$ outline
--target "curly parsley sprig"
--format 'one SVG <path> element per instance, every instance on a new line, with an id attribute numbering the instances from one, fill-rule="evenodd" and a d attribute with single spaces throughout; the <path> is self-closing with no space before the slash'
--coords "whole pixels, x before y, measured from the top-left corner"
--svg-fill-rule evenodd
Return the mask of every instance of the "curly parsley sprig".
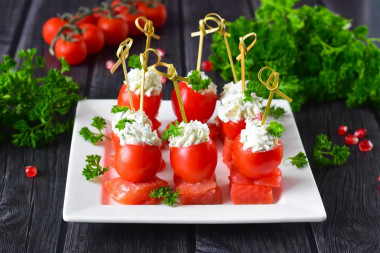
<path id="1" fill-rule="evenodd" d="M 188 77 L 189 78 L 192 89 L 196 91 L 207 89 L 211 82 L 211 80 L 210 78 L 204 79 L 203 80 L 201 74 L 200 76 L 200 71 L 194 70 L 193 69 Z"/>
<path id="2" fill-rule="evenodd" d="M 179 194 L 179 189 L 176 190 L 178 191 L 174 191 L 174 189 L 169 187 L 169 186 L 164 187 L 160 186 L 159 188 L 152 190 L 149 196 L 152 198 L 157 198 L 161 199 L 162 197 L 162 203 L 172 207 L 177 204 L 179 204 L 178 200 Z"/>
<path id="3" fill-rule="evenodd" d="M 116 113 L 122 112 L 124 113 L 128 111 L 129 109 L 129 107 L 127 106 L 118 106 L 114 105 L 111 110 L 111 113 L 115 114 Z"/>
<path id="4" fill-rule="evenodd" d="M 250 80 L 246 82 L 245 87 L 244 93 L 244 97 L 243 101 L 246 102 L 253 102 L 253 98 L 252 94 L 257 92 L 256 91 L 260 88 L 260 84 L 257 82 L 255 82 Z"/>
<path id="5" fill-rule="evenodd" d="M 327 136 L 323 134 L 316 135 L 316 141 L 313 147 L 313 155 L 314 161 L 318 167 L 322 167 L 328 165 L 334 165 L 338 166 L 344 164 L 347 160 L 350 154 L 349 148 L 345 145 L 341 146 L 336 145 L 332 145 L 331 141 L 329 141 Z"/>
<path id="6" fill-rule="evenodd" d="M 130 124 L 136 121 L 132 119 L 122 118 L 124 119 L 119 120 L 119 121 L 115 126 L 115 128 L 120 129 L 118 130 L 122 130 L 125 129 L 126 123 L 130 123 Z"/>
<path id="7" fill-rule="evenodd" d="M 106 135 L 102 133 L 102 131 L 106 126 L 107 123 L 106 122 L 104 118 L 97 116 L 96 115 L 93 119 L 91 126 L 95 127 L 97 129 L 99 133 L 95 133 L 91 131 L 88 127 L 82 127 L 79 132 L 86 141 L 89 141 L 94 145 L 100 141 L 103 141 L 103 137 L 110 138 L 106 136 Z"/>
<path id="8" fill-rule="evenodd" d="M 293 157 L 289 157 L 285 159 L 284 159 L 283 163 L 285 163 L 286 160 L 290 160 L 290 163 L 295 166 L 299 169 L 304 167 L 309 164 L 308 163 L 307 158 L 305 154 L 306 153 L 300 152 L 295 156 Z"/>
<path id="9" fill-rule="evenodd" d="M 137 55 L 131 55 L 129 58 L 128 62 L 128 66 L 132 68 L 138 69 L 142 69 L 142 66 L 140 61 L 140 57 Z"/>
<path id="10" fill-rule="evenodd" d="M 181 135 L 183 130 L 183 127 L 179 127 L 178 125 L 180 124 L 176 120 L 174 124 L 172 123 L 169 124 L 169 128 L 167 128 L 164 132 L 162 136 L 162 141 L 165 141 L 169 139 L 171 135 L 172 136 L 175 137 Z"/>
<path id="11" fill-rule="evenodd" d="M 274 105 L 272 105 L 269 110 L 269 111 L 268 115 L 273 116 L 276 120 L 278 119 L 286 113 L 285 109 L 279 106 L 278 107 Z M 265 111 L 266 107 L 265 106 L 260 109 L 263 111 Z"/>
<path id="12" fill-rule="evenodd" d="M 86 180 L 89 180 L 94 178 L 100 175 L 102 175 L 107 171 L 109 170 L 109 166 L 104 167 L 100 166 L 100 161 L 101 157 L 100 156 L 96 154 L 91 154 L 93 155 L 87 155 L 86 162 L 87 163 L 83 170 L 82 175 L 85 176 Z"/>
<path id="13" fill-rule="evenodd" d="M 271 121 L 273 122 L 270 122 L 268 127 L 267 128 L 268 133 L 275 137 L 280 138 L 281 138 L 282 134 L 285 130 L 284 126 L 276 121 Z"/>

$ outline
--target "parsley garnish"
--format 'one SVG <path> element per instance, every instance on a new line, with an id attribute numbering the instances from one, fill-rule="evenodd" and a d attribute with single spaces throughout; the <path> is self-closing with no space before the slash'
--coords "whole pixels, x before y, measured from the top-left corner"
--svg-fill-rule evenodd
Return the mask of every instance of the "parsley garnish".
<path id="1" fill-rule="evenodd" d="M 276 120 L 278 119 L 286 113 L 284 112 L 286 112 L 284 108 L 280 107 L 277 107 L 274 105 L 270 107 L 268 115 L 273 116 Z M 262 107 L 261 110 L 264 111 L 265 111 L 266 107 Z"/>
<path id="2" fill-rule="evenodd" d="M 352 20 L 345 19 L 322 6 L 293 6 L 298 0 L 286 0 L 282 1 L 268 0 L 262 0 L 260 6 L 255 12 L 254 18 L 250 19 L 241 17 L 232 22 L 226 22 L 227 29 L 231 36 L 229 40 L 232 55 L 239 55 L 238 39 L 253 30 L 261 40 L 254 46 L 254 53 L 245 60 L 245 70 L 248 80 L 256 80 L 259 69 L 263 66 L 270 66 L 281 74 L 280 90 L 292 98 L 296 98 L 291 104 L 293 111 L 299 111 L 306 101 L 313 100 L 320 102 L 339 99 L 344 99 L 349 107 L 365 104 L 380 107 L 380 77 L 379 73 L 380 59 L 380 51 L 372 39 L 368 38 L 368 30 L 366 26 L 359 26 L 353 29 L 348 29 Z M 227 81 L 232 81 L 232 73 L 223 36 L 215 32 L 213 36 L 212 52 L 209 58 L 213 65 L 213 70 L 221 72 L 221 77 Z M 263 85 L 256 93 L 259 97 L 268 97 L 269 93 Z M 235 66 L 238 77 L 241 71 L 240 63 L 236 61 Z M 281 39 L 286 33 L 286 39 Z"/>
<path id="3" fill-rule="evenodd" d="M 178 136 L 182 134 L 183 127 L 178 127 L 178 122 L 177 120 L 174 124 L 170 123 L 169 126 L 169 128 L 165 130 L 162 136 L 162 141 L 165 141 L 169 139 L 171 135 L 172 136 Z"/>
<path id="4" fill-rule="evenodd" d="M 126 123 L 132 123 L 136 121 L 132 119 L 122 118 L 124 119 L 119 120 L 119 121 L 115 126 L 115 128 L 119 129 L 120 130 L 126 129 L 125 128 Z"/>
<path id="5" fill-rule="evenodd" d="M 308 163 L 306 155 L 302 152 L 300 152 L 295 156 L 293 157 L 289 157 L 284 160 L 284 162 L 289 159 L 290 160 L 292 165 L 296 166 L 298 168 L 302 168 L 309 164 Z"/>
<path id="6" fill-rule="evenodd" d="M 137 55 L 133 55 L 129 57 L 128 64 L 129 67 L 137 69 L 142 69 L 142 66 L 140 61 L 140 57 Z"/>
<path id="7" fill-rule="evenodd" d="M 102 133 L 102 128 L 103 130 L 106 126 L 106 122 L 104 118 L 97 116 L 96 115 L 93 119 L 91 126 L 95 127 L 99 132 L 100 133 L 95 133 L 88 129 L 90 128 L 86 127 L 81 128 L 79 132 L 83 137 L 86 141 L 89 141 L 94 145 L 98 142 L 103 140 L 103 137 L 109 138 Z"/>
<path id="8" fill-rule="evenodd" d="M 129 109 L 129 107 L 127 106 L 118 106 L 114 105 L 111 110 L 111 114 L 112 113 L 116 114 L 114 113 L 124 112 L 124 113 L 128 111 Z"/>
<path id="9" fill-rule="evenodd" d="M 196 91 L 207 89 L 211 82 L 211 80 L 210 78 L 204 79 L 203 80 L 200 74 L 200 71 L 192 70 L 189 76 L 187 77 L 189 78 L 192 89 Z"/>
<path id="10" fill-rule="evenodd" d="M 245 85 L 244 96 L 243 102 L 253 102 L 253 100 L 252 93 L 256 93 L 256 91 L 260 88 L 260 84 L 258 82 L 248 81 L 247 81 Z"/>
<path id="11" fill-rule="evenodd" d="M 82 175 L 86 177 L 86 180 L 89 180 L 94 178 L 100 175 L 102 175 L 107 171 L 109 170 L 109 166 L 107 166 L 104 168 L 103 169 L 100 165 L 100 161 L 101 157 L 99 155 L 95 154 L 92 155 L 87 155 L 86 162 L 87 163 L 84 169 L 83 170 Z"/>
<path id="12" fill-rule="evenodd" d="M 3 62 L 0 62 L 0 124 L 3 126 L 8 126 L 12 128 L 12 141 L 14 145 L 34 148 L 43 146 L 55 140 L 62 133 L 72 130 L 73 121 L 61 116 L 68 114 L 71 110 L 83 97 L 77 94 L 80 88 L 78 84 L 73 81 L 71 77 L 64 75 L 70 68 L 66 61 L 61 58 L 61 70 L 51 68 L 45 76 L 39 77 L 35 76 L 38 68 L 45 68 L 45 59 L 40 56 L 36 56 L 37 49 L 19 50 L 18 55 L 20 59 L 21 67 L 16 71 L 17 63 L 9 56 L 4 54 Z"/>
<path id="13" fill-rule="evenodd" d="M 178 204 L 179 190 L 178 188 L 174 193 L 174 189 L 171 188 L 167 186 L 165 187 L 160 186 L 159 188 L 152 190 L 149 196 L 152 198 L 163 198 L 162 201 L 162 203 L 172 207 L 173 206 L 176 204 Z"/>
<path id="14" fill-rule="evenodd" d="M 315 162 L 318 167 L 322 167 L 328 165 L 341 165 L 345 163 L 347 159 L 350 154 L 349 148 L 345 145 L 341 146 L 336 145 L 332 145 L 331 141 L 329 141 L 327 135 L 321 134 L 316 136 L 316 141 L 313 147 L 313 157 Z"/>
<path id="15" fill-rule="evenodd" d="M 271 123 L 270 121 L 268 128 L 267 126 L 267 131 L 273 136 L 279 138 L 281 138 L 282 134 L 285 130 L 284 126 L 276 121 L 272 121 Z"/>

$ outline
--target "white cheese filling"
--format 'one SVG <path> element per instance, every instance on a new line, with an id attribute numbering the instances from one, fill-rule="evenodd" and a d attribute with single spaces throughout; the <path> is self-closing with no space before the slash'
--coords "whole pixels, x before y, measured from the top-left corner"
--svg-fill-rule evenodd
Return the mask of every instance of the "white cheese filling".
<path id="1" fill-rule="evenodd" d="M 273 149 L 278 142 L 278 138 L 273 136 L 268 133 L 267 129 L 268 125 L 266 124 L 261 127 L 261 121 L 257 120 L 253 120 L 250 118 L 245 119 L 246 124 L 246 128 L 241 131 L 241 137 L 240 142 L 243 143 L 243 150 L 251 149 L 252 152 L 264 151 L 268 151 Z"/>
<path id="2" fill-rule="evenodd" d="M 160 93 L 162 89 L 161 77 L 155 72 L 153 68 L 148 71 L 145 74 L 144 94 L 148 96 L 156 95 L 160 94 Z M 137 94 L 140 94 L 141 86 L 142 82 L 143 70 L 139 69 L 134 69 L 134 68 L 129 71 L 128 76 L 128 80 L 130 87 L 131 91 L 133 91 Z M 124 83 L 125 85 L 125 80 Z"/>
<path id="3" fill-rule="evenodd" d="M 210 132 L 208 127 L 207 124 L 204 124 L 199 121 L 195 120 L 196 121 L 191 121 L 188 123 L 181 122 L 178 127 L 182 128 L 181 131 L 181 135 L 177 136 L 170 136 L 169 141 L 169 146 L 172 147 L 186 147 L 199 144 L 205 142 L 209 141 L 209 136 Z"/>
<path id="4" fill-rule="evenodd" d="M 227 122 L 231 121 L 236 122 L 243 120 L 247 118 L 256 118 L 261 111 L 262 103 L 262 99 L 258 97 L 253 93 L 251 95 L 254 101 L 244 101 L 244 96 L 242 92 L 241 85 L 241 81 L 237 82 L 239 83 L 234 84 L 233 82 L 229 83 L 224 86 L 224 90 L 221 94 L 221 99 L 220 97 L 221 104 L 218 110 L 218 116 L 223 122 Z"/>
<path id="5" fill-rule="evenodd" d="M 120 141 L 120 145 L 133 144 L 135 145 L 140 144 L 145 144 L 157 146 L 161 146 L 162 142 L 158 136 L 156 130 L 152 132 L 152 123 L 144 112 L 141 116 L 139 111 L 132 113 L 130 109 L 126 112 L 122 112 L 116 113 L 114 118 L 112 122 L 112 129 L 115 134 L 119 137 Z M 123 119 L 132 120 L 134 122 L 124 122 L 124 129 L 119 129 L 115 126 Z"/>

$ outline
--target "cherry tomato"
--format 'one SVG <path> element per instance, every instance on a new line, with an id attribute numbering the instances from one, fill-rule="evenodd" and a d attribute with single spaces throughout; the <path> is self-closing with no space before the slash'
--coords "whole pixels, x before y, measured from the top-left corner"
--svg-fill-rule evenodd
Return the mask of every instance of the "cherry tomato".
<path id="1" fill-rule="evenodd" d="M 110 45 L 117 45 L 127 38 L 129 29 L 128 26 L 124 20 L 125 19 L 119 18 L 115 18 L 101 17 L 98 22 L 98 27 L 103 31 L 105 39 L 105 44 Z"/>
<path id="2" fill-rule="evenodd" d="M 145 144 L 138 144 L 136 145 L 128 144 L 121 146 L 117 136 L 113 134 L 113 142 L 115 149 L 115 168 L 119 175 L 124 179 L 130 182 L 145 182 L 153 179 L 156 174 L 161 167 L 162 163 L 162 157 L 161 150 L 159 146 L 153 146 Z"/>
<path id="3" fill-rule="evenodd" d="M 240 133 L 235 139 L 233 143 L 232 149 L 232 153 L 233 161 L 240 173 L 247 177 L 254 178 L 259 178 L 269 174 L 279 166 L 282 160 L 283 152 L 283 146 L 281 141 L 279 140 L 278 144 L 273 149 L 268 151 L 264 151 L 252 152 L 251 149 L 243 150 L 243 143 L 240 142 Z"/>
<path id="4" fill-rule="evenodd" d="M 44 25 L 43 24 L 42 33 L 43 37 L 46 43 L 50 45 L 52 42 L 55 36 L 60 28 L 68 22 L 58 17 L 53 17 L 46 21 Z"/>
<path id="5" fill-rule="evenodd" d="M 70 65 L 76 65 L 80 63 L 86 58 L 87 52 L 87 48 L 85 43 L 81 36 L 74 36 L 72 41 L 65 40 L 61 38 L 58 39 L 55 45 L 54 50 L 55 54 L 57 58 L 63 57 Z"/>
<path id="6" fill-rule="evenodd" d="M 221 121 L 222 125 L 222 129 L 223 131 L 224 137 L 228 137 L 229 139 L 234 140 L 236 137 L 241 131 L 243 129 L 246 127 L 245 119 L 237 122 L 229 121 L 227 122 Z M 257 117 L 251 119 L 256 119 L 261 120 L 262 118 L 262 117 L 261 113 L 258 113 Z"/>
<path id="7" fill-rule="evenodd" d="M 87 53 L 90 54 L 94 54 L 98 52 L 103 48 L 104 44 L 104 35 L 102 31 L 95 25 L 87 23 L 88 24 L 83 24 L 79 26 L 81 28 L 80 29 L 84 30 L 82 37 L 87 47 Z"/>
<path id="8" fill-rule="evenodd" d="M 142 34 L 142 31 L 139 30 L 135 24 L 135 21 L 138 17 L 143 16 L 144 16 L 142 11 L 141 10 L 129 11 L 127 8 L 127 12 L 121 13 L 120 13 L 127 23 L 129 28 L 129 36 L 136 37 L 134 36 L 138 36 Z"/>
<path id="9" fill-rule="evenodd" d="M 93 10 L 93 12 L 96 12 L 98 13 L 94 13 L 93 16 L 96 20 L 96 24 L 98 23 L 99 19 L 108 15 L 108 12 L 107 11 L 99 12 L 96 11 L 99 11 L 99 7 L 94 7 Z"/>
<path id="10" fill-rule="evenodd" d="M 161 91 L 160 94 L 156 95 L 152 95 L 150 96 L 144 95 L 144 106 L 143 110 L 151 121 L 154 117 L 155 118 L 158 112 L 161 103 L 162 93 Z M 118 106 L 126 106 L 130 107 L 129 96 L 128 97 L 127 86 L 123 84 L 120 90 L 118 98 Z M 138 110 L 140 107 L 140 94 L 136 94 L 133 90 L 131 92 L 133 103 L 135 110 Z"/>
<path id="11" fill-rule="evenodd" d="M 153 3 L 138 2 L 136 7 L 137 9 L 142 11 L 147 18 L 148 19 L 152 21 L 155 28 L 158 28 L 162 26 L 165 22 L 167 18 L 167 11 L 165 5 L 162 4 L 157 2 Z"/>
<path id="12" fill-rule="evenodd" d="M 79 26 L 83 24 L 91 24 L 96 25 L 98 20 L 94 15 L 89 15 L 75 22 L 76 25 Z M 75 18 L 76 18 L 76 16 L 72 17 Z"/>
<path id="13" fill-rule="evenodd" d="M 118 14 L 128 13 L 128 7 L 124 5 L 119 5 L 121 6 L 113 7 L 115 6 L 122 3 L 122 1 L 118 0 L 114 0 L 110 5 L 114 12 Z"/>
<path id="14" fill-rule="evenodd" d="M 204 142 L 199 144 L 186 147 L 170 147 L 170 161 L 175 174 L 180 177 L 185 181 L 191 183 L 200 182 L 211 177 L 215 170 L 217 163 L 217 150 L 214 143 L 211 139 L 207 142 Z"/>
<path id="15" fill-rule="evenodd" d="M 203 94 L 192 89 L 184 82 L 179 82 L 178 86 L 179 86 L 180 93 L 182 100 L 186 116 L 188 121 L 193 120 L 197 120 L 202 122 L 206 122 L 212 115 L 215 109 L 216 102 L 218 98 L 217 94 L 213 92 L 207 92 L 203 93 Z M 175 114 L 180 121 L 182 121 L 182 117 L 180 111 L 176 94 L 175 90 L 173 90 L 172 95 L 172 106 Z"/>

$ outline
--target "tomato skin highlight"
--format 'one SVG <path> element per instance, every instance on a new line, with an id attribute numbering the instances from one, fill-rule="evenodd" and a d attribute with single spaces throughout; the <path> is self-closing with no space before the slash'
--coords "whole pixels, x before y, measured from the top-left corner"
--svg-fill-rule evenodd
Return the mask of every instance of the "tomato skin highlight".
<path id="1" fill-rule="evenodd" d="M 200 182 L 211 177 L 215 170 L 217 163 L 217 150 L 214 142 L 210 139 L 209 141 L 205 142 L 199 144 L 186 147 L 170 147 L 170 158 L 171 164 L 175 174 L 183 179 L 184 181 L 192 183 Z"/>
<path id="2" fill-rule="evenodd" d="M 51 45 L 52 42 L 59 29 L 67 23 L 67 21 L 57 17 L 52 17 L 44 23 L 42 30 L 42 32 L 43 38 L 48 45 Z"/>
<path id="3" fill-rule="evenodd" d="M 124 179 L 130 182 L 136 183 L 141 182 L 146 182 L 152 179 L 156 174 L 161 167 L 161 163 L 162 157 L 161 150 L 159 146 L 153 146 L 145 144 L 139 144 L 135 145 L 131 144 L 125 144 L 127 145 L 119 146 L 115 151 L 115 168 L 119 175 Z"/>
<path id="4" fill-rule="evenodd" d="M 151 7 L 151 5 L 144 2 L 138 2 L 136 8 L 137 9 L 141 11 L 144 15 L 148 19 L 152 21 L 155 28 L 159 28 L 166 22 L 167 16 L 167 11 L 165 6 L 161 3 L 154 3 L 154 5 L 156 5 Z"/>
<path id="5" fill-rule="evenodd" d="M 116 45 L 120 43 L 124 40 L 125 40 L 128 35 L 128 33 L 129 29 L 127 24 L 124 19 L 120 18 L 113 18 L 101 17 L 98 21 L 98 22 L 97 26 L 101 29 L 104 34 L 105 40 L 105 44 L 108 45 Z"/>
<path id="6" fill-rule="evenodd" d="M 179 82 L 178 85 L 186 116 L 188 121 L 193 120 L 197 120 L 203 123 L 207 122 L 211 117 L 215 109 L 216 103 L 218 97 L 216 93 L 212 92 L 206 92 L 203 94 L 192 89 L 184 82 Z M 175 90 L 173 90 L 171 98 L 173 110 L 179 121 L 182 121 L 182 118 Z"/>
<path id="7" fill-rule="evenodd" d="M 240 133 L 235 139 L 233 144 L 232 151 L 232 155 L 233 161 L 237 168 L 240 173 L 247 177 L 255 178 L 259 178 L 269 174 L 279 166 L 282 160 L 283 152 L 283 146 L 281 141 L 279 140 L 277 145 L 272 150 L 266 151 L 252 152 L 251 149 L 243 150 L 243 143 L 240 142 Z"/>
<path id="8" fill-rule="evenodd" d="M 80 63 L 86 58 L 87 52 L 87 48 L 85 43 L 81 37 L 79 36 L 74 36 L 74 41 L 70 41 L 64 40 L 60 37 L 55 44 L 54 49 L 55 54 L 57 58 L 63 57 L 68 63 L 70 65 L 76 65 Z"/>
<path id="9" fill-rule="evenodd" d="M 161 91 L 158 95 L 154 95 L 148 96 L 144 94 L 144 107 L 143 109 L 147 116 L 151 120 L 157 116 L 159 108 L 161 103 L 162 97 L 162 93 Z M 118 100 L 118 106 L 126 106 L 130 107 L 129 96 L 128 97 L 127 87 L 124 83 L 119 91 Z M 136 94 L 135 92 L 131 90 L 131 93 L 134 107 L 136 111 L 139 110 L 140 106 L 140 94 Z"/>
<path id="10" fill-rule="evenodd" d="M 231 121 L 225 122 L 221 120 L 223 135 L 224 133 L 224 137 L 228 137 L 229 139 L 234 140 L 239 133 L 240 135 L 241 130 L 243 130 L 246 126 L 245 119 L 235 122 Z M 258 113 L 257 117 L 251 119 L 256 119 L 261 120 L 262 118 L 262 114 L 260 113 Z"/>
<path id="11" fill-rule="evenodd" d="M 82 37 L 87 47 L 87 54 L 94 54 L 98 52 L 103 48 L 104 44 L 104 35 L 102 31 L 95 25 L 87 23 L 80 25 L 80 29 L 84 30 Z"/>

